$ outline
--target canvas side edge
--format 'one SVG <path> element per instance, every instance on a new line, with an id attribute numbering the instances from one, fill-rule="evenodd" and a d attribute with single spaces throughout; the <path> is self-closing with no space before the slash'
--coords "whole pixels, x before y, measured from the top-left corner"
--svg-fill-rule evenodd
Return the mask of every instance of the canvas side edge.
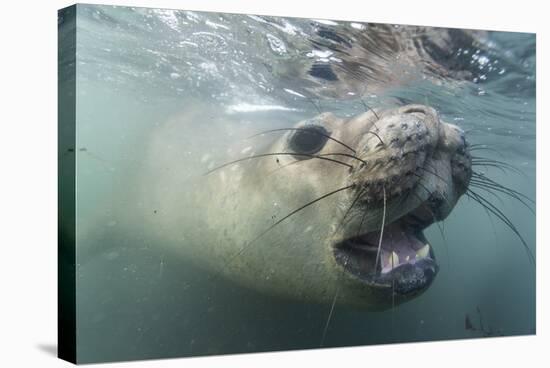
<path id="1" fill-rule="evenodd" d="M 77 360 L 76 351 L 76 158 L 75 154 L 76 128 L 76 18 L 77 10 L 75 4 L 58 11 L 58 357 L 76 364 Z"/>

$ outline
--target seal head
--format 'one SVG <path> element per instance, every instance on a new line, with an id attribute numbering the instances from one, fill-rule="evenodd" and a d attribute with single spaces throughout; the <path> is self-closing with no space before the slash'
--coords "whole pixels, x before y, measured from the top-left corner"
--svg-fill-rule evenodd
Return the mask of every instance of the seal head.
<path id="1" fill-rule="evenodd" d="M 375 289 L 380 299 L 391 300 L 390 295 L 404 301 L 425 290 L 433 281 L 438 271 L 438 267 L 433 249 L 423 234 L 423 230 L 434 222 L 444 220 L 451 211 L 459 198 L 466 191 L 471 175 L 471 161 L 463 131 L 453 125 L 441 122 L 437 113 L 433 108 L 420 105 L 410 105 L 396 109 L 378 113 L 370 112 L 344 122 L 335 120 L 331 114 L 325 114 L 297 125 L 298 130 L 291 131 L 287 134 L 286 147 L 277 147 L 287 152 L 295 152 L 298 156 L 285 160 L 313 160 L 317 157 L 328 157 L 336 158 L 352 166 L 345 175 L 339 176 L 343 187 L 350 187 L 345 192 L 346 198 L 336 204 L 335 212 L 339 212 L 342 220 L 334 225 L 333 234 L 329 242 L 334 261 L 347 277 L 368 288 Z M 311 164 L 304 168 L 303 177 L 307 177 Z M 323 181 L 327 183 L 337 175 L 332 174 Z M 327 161 L 316 164 L 328 166 Z"/>

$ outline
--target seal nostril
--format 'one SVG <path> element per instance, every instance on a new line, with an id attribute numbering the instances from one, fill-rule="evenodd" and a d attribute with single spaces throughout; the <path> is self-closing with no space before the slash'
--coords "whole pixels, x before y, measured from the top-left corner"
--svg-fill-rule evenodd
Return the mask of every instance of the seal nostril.
<path id="1" fill-rule="evenodd" d="M 426 112 L 424 108 L 416 106 L 412 106 L 404 110 L 403 113 L 419 113 L 426 114 Z"/>

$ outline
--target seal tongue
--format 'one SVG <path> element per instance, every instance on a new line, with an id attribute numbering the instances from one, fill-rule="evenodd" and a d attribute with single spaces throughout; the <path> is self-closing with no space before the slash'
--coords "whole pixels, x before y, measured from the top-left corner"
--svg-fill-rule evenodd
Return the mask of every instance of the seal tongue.
<path id="1" fill-rule="evenodd" d="M 424 244 L 421 248 L 415 251 L 411 248 L 406 248 L 394 249 L 390 251 L 383 249 L 381 251 L 381 273 L 386 273 L 403 264 L 413 264 L 417 261 L 428 257 L 430 252 L 430 244 Z"/>
<path id="2" fill-rule="evenodd" d="M 347 239 L 337 244 L 334 249 L 335 259 L 346 271 L 371 286 L 390 289 L 399 294 L 408 294 L 422 290 L 432 282 L 438 270 L 431 247 L 427 242 L 420 227 L 415 226 L 408 221 L 401 220 L 388 225 L 384 229 L 381 243 L 380 241 L 381 231 L 375 231 Z"/>
<path id="3" fill-rule="evenodd" d="M 380 273 L 386 273 L 403 264 L 414 264 L 417 260 L 429 257 L 430 251 L 430 246 L 423 238 L 420 233 L 416 233 L 397 224 L 395 225 L 391 224 L 385 228 L 380 250 L 379 269 Z M 380 232 L 374 232 L 363 235 L 363 240 L 368 244 L 378 244 L 380 236 Z"/>
<path id="4" fill-rule="evenodd" d="M 421 231 L 415 231 L 409 227 L 396 225 L 384 230 L 384 237 L 381 242 L 380 257 L 375 274 L 371 273 L 366 276 L 365 280 L 373 285 L 389 288 L 391 287 L 392 293 L 403 295 L 414 293 L 424 289 L 432 282 L 438 271 L 437 265 L 432 258 L 432 252 L 430 246 L 426 241 Z M 379 233 L 367 234 L 364 237 L 376 237 Z"/>

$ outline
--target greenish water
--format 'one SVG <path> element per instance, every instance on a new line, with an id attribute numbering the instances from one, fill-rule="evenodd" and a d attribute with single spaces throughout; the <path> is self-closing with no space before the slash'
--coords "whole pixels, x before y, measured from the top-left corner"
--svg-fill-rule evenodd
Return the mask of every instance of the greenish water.
<path id="1" fill-rule="evenodd" d="M 132 194 L 151 140 L 163 122 L 202 108 L 205 118 L 191 122 L 192 129 L 183 144 L 189 145 L 189 157 L 174 157 L 174 162 L 200 171 L 202 157 L 232 140 L 212 130 L 207 115 L 214 114 L 227 117 L 236 133 L 240 125 L 256 124 L 259 130 L 285 126 L 327 110 L 346 117 L 365 111 L 359 95 L 369 106 L 388 107 L 408 103 L 424 103 L 437 109 L 445 120 L 465 129 L 470 144 L 482 144 L 491 149 L 481 154 L 517 167 L 523 174 L 491 167 L 476 167 L 496 181 L 535 200 L 535 35 L 490 32 L 482 45 L 451 49 L 450 57 L 436 60 L 449 67 L 451 59 L 471 74 L 466 78 L 453 78 L 416 65 L 394 63 L 392 46 L 382 39 L 372 41 L 373 49 L 359 51 L 381 55 L 372 65 L 363 65 L 356 51 L 348 51 L 360 32 L 369 32 L 363 25 L 320 21 L 100 6 L 78 6 L 77 33 L 77 249 L 77 349 L 79 362 L 89 362 L 312 348 L 319 347 L 331 306 L 275 298 L 239 286 L 202 270 L 186 258 L 173 256 L 142 224 L 127 220 L 141 201 Z M 535 334 L 535 270 L 519 238 L 505 224 L 474 201 L 464 196 L 444 223 L 427 228 L 426 235 L 436 252 L 441 271 L 431 287 L 420 297 L 386 312 L 370 312 L 336 304 L 323 346 L 341 346 L 527 334 Z M 513 198 L 484 193 L 504 213 L 535 254 L 535 215 Z M 465 327 L 467 315 L 477 331 Z M 480 332 L 480 316 L 486 333 Z"/>

